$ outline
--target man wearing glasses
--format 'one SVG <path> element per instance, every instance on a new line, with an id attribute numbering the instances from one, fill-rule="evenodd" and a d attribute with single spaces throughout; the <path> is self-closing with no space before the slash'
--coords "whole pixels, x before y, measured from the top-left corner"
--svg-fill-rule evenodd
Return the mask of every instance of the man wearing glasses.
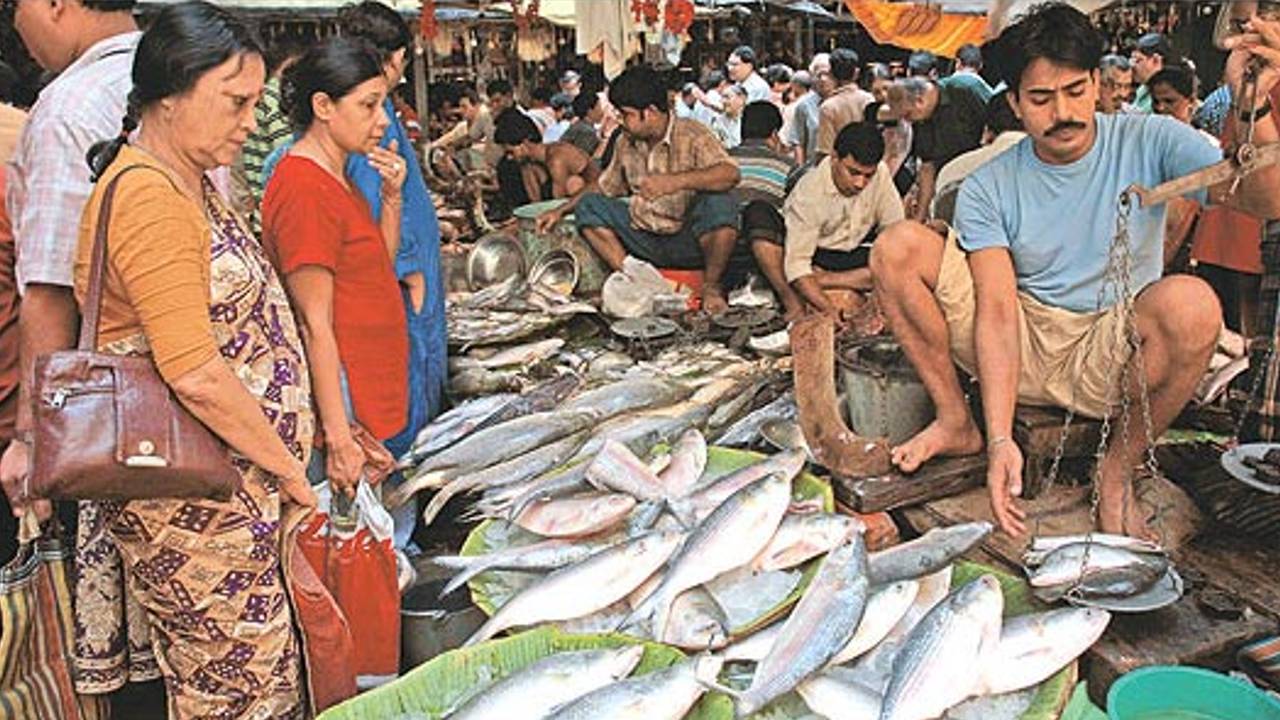
<path id="1" fill-rule="evenodd" d="M 1118 55 L 1105 55 L 1100 62 L 1100 84 L 1097 105 L 1098 111 L 1105 114 L 1111 114 L 1135 112 L 1131 105 L 1135 89 L 1132 65 L 1128 58 Z"/>

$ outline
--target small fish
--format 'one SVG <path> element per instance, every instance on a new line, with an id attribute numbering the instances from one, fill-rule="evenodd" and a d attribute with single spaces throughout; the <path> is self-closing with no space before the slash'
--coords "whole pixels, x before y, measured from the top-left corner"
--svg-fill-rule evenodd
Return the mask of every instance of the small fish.
<path id="1" fill-rule="evenodd" d="M 706 518 L 728 498 L 741 489 L 771 474 L 777 474 L 792 480 L 805 466 L 805 457 L 802 451 L 788 451 L 777 454 L 733 472 L 671 503 L 671 511 L 687 527 L 691 527 Z"/>
<path id="2" fill-rule="evenodd" d="M 778 639 L 758 665 L 748 690 L 732 694 L 737 718 L 746 718 L 793 689 L 807 678 L 821 670 L 852 638 L 863 616 L 868 596 L 867 558 L 862 533 L 856 533 L 829 553 L 780 632 Z"/>
<path id="3" fill-rule="evenodd" d="M 624 445 L 616 441 L 606 440 L 597 457 L 588 464 L 586 471 L 586 479 L 594 486 L 602 490 L 610 490 L 627 493 L 642 501 L 661 501 L 666 499 L 663 486 L 658 477 L 651 472 L 648 465 L 642 461 Z"/>
<path id="4" fill-rule="evenodd" d="M 677 440 L 670 453 L 670 461 L 659 477 L 662 486 L 669 497 L 679 498 L 685 496 L 695 487 L 705 470 L 707 462 L 708 452 L 706 440 L 701 431 L 696 428 L 691 428 L 684 431 Z"/>
<path id="5" fill-rule="evenodd" d="M 717 445 L 729 447 L 749 447 L 755 445 L 761 438 L 761 430 L 765 423 L 771 420 L 794 420 L 797 414 L 796 402 L 793 392 L 789 391 L 766 405 L 751 412 L 724 430 L 716 440 Z"/>
<path id="6" fill-rule="evenodd" d="M 881 585 L 907 579 L 915 579 L 935 572 L 949 565 L 990 535 L 994 527 L 988 522 L 973 522 L 930 530 L 917 539 L 871 554 L 870 559 L 870 572 L 873 585 Z"/>
<path id="7" fill-rule="evenodd" d="M 531 503 L 515 520 L 515 524 L 526 530 L 545 537 L 580 537 L 594 534 L 621 524 L 637 504 L 634 496 L 618 493 L 592 493 Z"/>
<path id="8" fill-rule="evenodd" d="M 855 681 L 840 679 L 831 673 L 825 672 L 817 675 L 800 684 L 796 690 L 811 711 L 828 720 L 879 720 L 882 700 L 879 693 Z"/>
<path id="9" fill-rule="evenodd" d="M 755 572 L 762 572 L 789 569 L 828 552 L 842 543 L 861 527 L 861 523 L 850 516 L 823 513 L 802 515 L 788 514 L 767 547 L 751 562 L 751 569 Z"/>
<path id="10" fill-rule="evenodd" d="M 1110 596 L 1130 596 L 1148 589 L 1168 571 L 1168 559 L 1162 555 L 1136 552 L 1099 544 L 1077 543 L 1062 546 L 1049 553 L 1042 565 L 1029 574 L 1029 582 L 1038 596 L 1048 602 L 1056 601 L 1071 591 L 1087 597 Z"/>
<path id="11" fill-rule="evenodd" d="M 541 571 L 557 569 L 583 560 L 595 553 L 610 547 L 612 543 L 605 541 L 594 542 L 581 539 L 572 540 L 552 538 L 521 546 L 511 547 L 481 555 L 467 556 L 438 556 L 431 559 L 438 566 L 461 571 L 441 590 L 441 596 L 447 595 L 479 574 L 492 570 L 532 570 Z"/>
<path id="12" fill-rule="evenodd" d="M 581 562 L 555 571 L 516 594 L 464 643 L 469 646 L 488 639 L 505 629 L 586 616 L 603 609 L 624 598 L 666 562 L 682 539 L 680 532 L 650 534 L 600 552 Z"/>
<path id="13" fill-rule="evenodd" d="M 651 408 L 671 405 L 687 398 L 693 391 L 682 385 L 664 379 L 648 377 L 623 380 L 580 392 L 563 403 L 561 409 L 570 411 L 579 410 L 590 411 L 602 421 L 624 414 Z"/>
<path id="14" fill-rule="evenodd" d="M 494 369 L 514 366 L 524 368 L 538 363 L 550 357 L 564 347 L 566 341 L 558 337 L 544 340 L 513 346 L 478 359 L 473 357 L 456 358 L 466 365 L 472 364 L 488 369 Z"/>
<path id="15" fill-rule="evenodd" d="M 505 393 L 472 399 L 459 405 L 442 414 L 422 429 L 416 437 L 410 451 L 400 458 L 399 465 L 401 469 L 413 466 L 423 458 L 435 453 L 451 445 L 476 429 L 490 416 L 511 400 L 519 396 L 515 393 Z"/>
<path id="16" fill-rule="evenodd" d="M 547 716 L 544 720 L 682 720 L 706 691 L 706 681 L 717 676 L 724 662 L 715 656 L 705 655 L 683 661 L 674 666 L 611 684 L 574 700 Z"/>
<path id="17" fill-rule="evenodd" d="M 521 390 L 525 380 L 522 374 L 515 370 L 490 370 L 478 367 L 468 367 L 451 376 L 448 383 L 449 393 L 452 397 L 472 397 Z"/>
<path id="18" fill-rule="evenodd" d="M 645 649 L 640 644 L 619 648 L 562 652 L 540 659 L 502 679 L 480 692 L 456 711 L 447 716 L 452 720 L 507 720 L 518 717 L 540 718 L 560 705 L 628 676 L 640 662 Z"/>
<path id="19" fill-rule="evenodd" d="M 1086 534 L 1033 538 L 1030 546 L 1023 556 L 1024 565 L 1033 567 L 1041 565 L 1051 552 L 1063 546 L 1089 542 L 1138 553 L 1164 553 L 1164 549 L 1157 543 L 1127 536 L 1102 533 L 1090 533 Z"/>
<path id="20" fill-rule="evenodd" d="M 509 497 L 500 495 L 495 499 L 500 503 L 489 516 L 496 517 L 505 515 L 508 519 L 518 518 L 531 503 L 542 500 L 548 500 L 569 495 L 589 489 L 585 476 L 587 461 L 578 461 L 553 470 L 517 488 L 512 488 L 513 495 Z"/>

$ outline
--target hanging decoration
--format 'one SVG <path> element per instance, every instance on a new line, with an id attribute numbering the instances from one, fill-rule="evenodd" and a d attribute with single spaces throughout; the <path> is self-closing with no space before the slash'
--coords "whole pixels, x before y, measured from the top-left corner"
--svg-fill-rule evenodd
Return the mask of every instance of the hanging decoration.
<path id="1" fill-rule="evenodd" d="M 667 0 L 664 11 L 665 28 L 674 35 L 682 35 L 686 33 L 693 23 L 695 10 L 692 0 Z"/>
<path id="2" fill-rule="evenodd" d="M 632 0 L 631 5 L 631 9 L 633 17 L 636 23 L 646 25 L 652 27 L 658 22 L 660 15 L 660 8 L 658 0 Z"/>
<path id="3" fill-rule="evenodd" d="M 436 17 L 436 4 L 435 0 L 421 0 L 420 27 L 420 32 L 423 37 L 429 40 L 433 40 L 437 35 L 439 29 Z"/>

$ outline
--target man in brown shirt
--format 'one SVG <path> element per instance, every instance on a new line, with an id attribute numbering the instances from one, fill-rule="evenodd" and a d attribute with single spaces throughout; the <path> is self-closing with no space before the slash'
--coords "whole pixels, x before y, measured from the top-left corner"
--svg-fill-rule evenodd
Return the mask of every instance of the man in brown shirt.
<path id="1" fill-rule="evenodd" d="M 610 86 L 609 99 L 618 110 L 623 131 L 611 162 L 598 180 L 599 192 L 588 192 L 560 210 L 561 215 L 574 208 L 577 226 L 586 240 L 611 268 L 618 271 L 629 254 L 661 268 L 703 269 L 704 273 L 702 296 L 703 308 L 714 314 L 728 307 L 720 284 L 738 239 L 739 206 L 729 191 L 739 183 L 739 168 L 713 133 L 699 122 L 675 117 L 668 105 L 666 92 L 657 74 L 647 67 L 634 67 L 621 74 Z"/>
<path id="2" fill-rule="evenodd" d="M 830 69 L 837 86 L 836 92 L 822 102 L 820 108 L 816 147 L 817 158 L 831 155 L 836 137 L 846 125 L 862 121 L 865 109 L 875 98 L 857 85 L 859 57 L 852 49 L 839 48 L 830 53 Z"/>

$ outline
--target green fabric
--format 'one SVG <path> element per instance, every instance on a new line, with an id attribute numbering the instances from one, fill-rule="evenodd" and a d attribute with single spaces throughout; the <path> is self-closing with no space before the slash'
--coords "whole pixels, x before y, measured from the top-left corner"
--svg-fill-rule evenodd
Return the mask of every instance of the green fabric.
<path id="1" fill-rule="evenodd" d="M 281 82 L 279 78 L 273 78 L 266 83 L 262 96 L 255 109 L 256 129 L 245 142 L 243 149 L 244 166 L 246 178 L 257 202 L 260 203 L 265 189 L 264 164 L 271 152 L 291 138 L 293 134 L 287 115 L 282 106 Z"/>

